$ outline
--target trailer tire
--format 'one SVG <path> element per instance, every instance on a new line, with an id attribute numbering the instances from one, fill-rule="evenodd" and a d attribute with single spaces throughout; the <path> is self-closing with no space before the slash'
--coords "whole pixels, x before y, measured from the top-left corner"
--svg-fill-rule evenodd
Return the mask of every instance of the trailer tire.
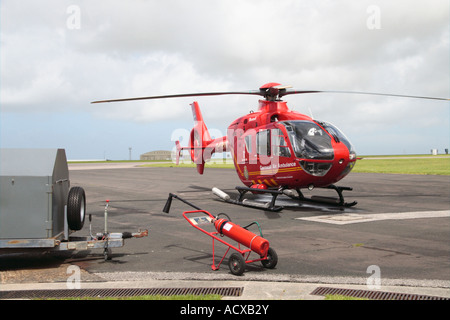
<path id="1" fill-rule="evenodd" d="M 104 261 L 108 261 L 112 259 L 112 252 L 111 248 L 105 248 L 103 253 L 104 257 Z"/>
<path id="2" fill-rule="evenodd" d="M 246 263 L 242 255 L 237 253 L 234 253 L 230 256 L 229 261 L 229 267 L 232 274 L 239 276 L 243 274 L 244 272 Z"/>
<path id="3" fill-rule="evenodd" d="M 269 269 L 273 269 L 277 265 L 278 259 L 278 257 L 276 251 L 270 247 L 269 247 L 267 255 L 267 260 L 262 260 L 261 262 L 264 267 Z"/>
<path id="4" fill-rule="evenodd" d="M 85 217 L 86 207 L 85 193 L 83 188 L 79 187 L 74 187 L 70 189 L 68 196 L 67 211 L 67 220 L 69 228 L 74 231 L 81 230 L 84 224 Z"/>

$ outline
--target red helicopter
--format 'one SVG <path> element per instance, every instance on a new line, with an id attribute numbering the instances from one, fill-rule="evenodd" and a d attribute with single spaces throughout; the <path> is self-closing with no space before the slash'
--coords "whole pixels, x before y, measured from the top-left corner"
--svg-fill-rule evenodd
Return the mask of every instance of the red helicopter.
<path id="1" fill-rule="evenodd" d="M 176 140 L 176 163 L 178 164 L 182 150 L 188 150 L 192 161 L 196 164 L 198 173 L 203 174 L 205 164 L 214 153 L 230 152 L 238 175 L 245 186 L 236 186 L 239 193 L 238 199 L 233 199 L 220 189 L 213 188 L 212 192 L 225 201 L 230 203 L 272 211 L 279 211 L 284 207 L 275 205 L 277 197 L 283 194 L 295 200 L 331 203 L 340 207 L 348 207 L 356 205 L 357 201 L 346 203 L 343 196 L 343 190 L 353 190 L 349 187 L 336 186 L 335 184 L 349 174 L 356 162 L 357 158 L 355 150 L 348 138 L 335 126 L 327 122 L 315 120 L 308 116 L 289 109 L 286 102 L 282 101 L 282 97 L 291 94 L 324 93 L 351 93 L 440 100 L 450 100 L 446 98 L 439 98 L 363 92 L 305 90 L 289 90 L 291 86 L 283 86 L 278 83 L 267 83 L 255 91 L 194 93 L 95 101 L 91 103 L 113 102 L 184 97 L 226 95 L 258 95 L 263 97 L 259 102 L 259 109 L 234 120 L 228 128 L 226 136 L 212 139 L 206 126 L 198 102 L 191 103 L 194 120 L 194 126 L 190 134 L 189 146 L 183 147 Z M 321 197 L 315 196 L 308 198 L 304 196 L 300 189 L 310 189 L 319 188 L 333 189 L 337 192 L 338 198 Z M 243 198 L 247 192 L 257 194 L 266 193 L 272 196 L 271 202 L 263 203 Z"/>

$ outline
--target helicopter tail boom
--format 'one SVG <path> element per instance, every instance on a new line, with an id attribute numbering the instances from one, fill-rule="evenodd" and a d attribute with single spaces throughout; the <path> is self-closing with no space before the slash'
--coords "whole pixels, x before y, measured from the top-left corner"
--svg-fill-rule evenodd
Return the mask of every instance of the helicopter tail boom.
<path id="1" fill-rule="evenodd" d="M 191 104 L 194 122 L 194 126 L 190 133 L 189 146 L 187 147 L 182 147 L 179 141 L 176 141 L 176 146 L 177 152 L 176 159 L 176 163 L 179 164 L 179 160 L 182 150 L 188 150 L 190 153 L 191 159 L 197 166 L 197 170 L 199 174 L 203 174 L 205 162 L 211 159 L 212 155 L 216 152 L 226 152 L 228 147 L 227 138 L 226 136 L 214 139 L 212 139 L 203 119 L 198 102 Z"/>

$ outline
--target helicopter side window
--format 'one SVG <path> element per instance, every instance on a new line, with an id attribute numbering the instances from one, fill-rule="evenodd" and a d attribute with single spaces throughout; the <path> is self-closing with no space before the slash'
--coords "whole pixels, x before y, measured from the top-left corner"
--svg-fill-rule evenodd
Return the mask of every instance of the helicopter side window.
<path id="1" fill-rule="evenodd" d="M 281 130 L 279 129 L 273 129 L 272 132 L 272 153 L 274 156 L 285 157 L 291 157 L 291 153 L 288 145 Z"/>
<path id="2" fill-rule="evenodd" d="M 270 156 L 270 130 L 262 130 L 258 132 L 257 133 L 257 153 L 260 155 L 266 156 Z"/>
<path id="3" fill-rule="evenodd" d="M 244 137 L 246 138 L 244 138 L 247 151 L 250 154 L 252 154 L 252 136 L 250 135 L 246 136 Z"/>

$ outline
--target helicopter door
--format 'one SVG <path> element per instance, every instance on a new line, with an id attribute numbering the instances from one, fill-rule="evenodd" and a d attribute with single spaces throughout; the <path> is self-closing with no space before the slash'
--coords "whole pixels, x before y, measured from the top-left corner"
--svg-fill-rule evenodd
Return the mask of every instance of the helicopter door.
<path id="1" fill-rule="evenodd" d="M 271 160 L 270 158 L 271 154 L 271 130 L 269 129 L 265 129 L 258 131 L 256 135 L 257 147 L 257 153 L 259 162 L 263 165 L 267 165 L 270 164 Z"/>
<path id="2" fill-rule="evenodd" d="M 253 130 L 248 130 L 249 134 L 244 137 L 245 147 L 246 147 L 245 158 L 245 163 L 254 164 L 258 163 L 257 162 L 256 145 L 256 138 L 255 131 Z"/>
<path id="3" fill-rule="evenodd" d="M 257 154 L 262 165 L 266 165 L 273 162 L 274 158 L 280 157 L 291 158 L 291 152 L 287 141 L 282 131 L 277 128 L 272 129 L 268 129 L 260 130 L 257 134 L 256 140 L 257 144 Z"/>
<path id="4" fill-rule="evenodd" d="M 265 129 L 258 132 L 257 133 L 257 151 L 258 155 L 266 156 L 270 156 L 270 130 Z"/>
<path id="5" fill-rule="evenodd" d="M 279 129 L 272 129 L 271 135 L 272 141 L 272 155 L 275 156 L 282 157 L 286 157 L 290 158 L 291 157 L 291 153 L 288 145 L 282 131 Z"/>

